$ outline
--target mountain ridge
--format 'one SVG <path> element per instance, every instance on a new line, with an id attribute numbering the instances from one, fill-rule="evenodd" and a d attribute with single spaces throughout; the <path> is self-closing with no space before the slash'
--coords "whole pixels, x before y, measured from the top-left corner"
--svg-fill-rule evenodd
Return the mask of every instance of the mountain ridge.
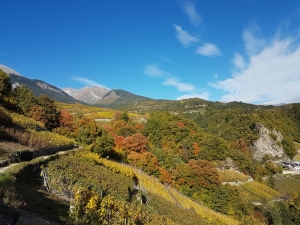
<path id="1" fill-rule="evenodd" d="M 81 101 L 91 105 L 95 104 L 107 94 L 110 90 L 109 90 L 105 88 L 101 87 L 94 85 L 96 86 L 89 87 L 91 86 L 86 86 L 80 89 L 75 89 L 70 87 L 68 88 L 63 88 L 62 90 L 64 91 L 74 98 Z"/>
<path id="2" fill-rule="evenodd" d="M 74 98 L 76 99 L 84 102 L 91 105 L 98 105 L 104 107 L 114 107 L 114 105 L 117 105 L 122 103 L 123 102 L 127 102 L 128 104 L 143 100 L 150 100 L 151 98 L 146 97 L 134 94 L 130 92 L 120 89 L 114 89 L 110 90 L 102 87 L 96 86 L 90 87 L 91 86 L 86 86 L 80 89 L 68 88 L 62 89 Z"/>
<path id="3" fill-rule="evenodd" d="M 0 64 L 0 69 L 7 73 L 10 77 L 10 81 L 13 88 L 15 88 L 20 85 L 25 85 L 33 92 L 36 97 L 38 97 L 42 94 L 45 94 L 56 101 L 60 102 L 71 103 L 76 103 L 76 102 L 84 104 L 95 105 L 103 107 L 110 107 L 111 103 L 113 106 L 123 103 L 121 102 L 126 102 L 126 104 L 131 104 L 134 102 L 142 100 L 150 100 L 150 98 L 133 94 L 133 93 L 120 89 L 112 90 L 102 87 L 96 86 L 96 85 L 92 87 L 86 86 L 80 89 L 75 89 L 70 87 L 61 89 L 53 85 L 38 79 L 31 79 L 23 76 L 19 73 L 12 69 L 4 65 Z"/>
<path id="4" fill-rule="evenodd" d="M 2 64 L 0 64 L 0 69 L 9 75 L 10 74 L 14 74 L 16 75 L 23 76 L 14 70 Z"/>

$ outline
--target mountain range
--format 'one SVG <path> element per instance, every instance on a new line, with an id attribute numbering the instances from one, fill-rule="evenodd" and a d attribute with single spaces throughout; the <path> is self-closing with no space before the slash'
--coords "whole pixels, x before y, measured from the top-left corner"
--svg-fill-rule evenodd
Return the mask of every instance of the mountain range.
<path id="1" fill-rule="evenodd" d="M 89 87 L 91 86 L 87 86 L 80 89 L 66 88 L 62 90 L 67 93 L 74 98 L 81 101 L 91 105 L 98 105 L 103 107 L 110 106 L 111 106 L 118 103 L 119 102 L 135 102 L 143 100 L 150 100 L 150 98 L 145 97 L 137 95 L 134 94 L 121 89 L 111 90 L 101 87 L 97 86 Z"/>
<path id="2" fill-rule="evenodd" d="M 75 103 L 75 102 L 88 104 L 91 105 L 96 105 L 104 107 L 110 107 L 110 105 L 115 105 L 121 102 L 130 102 L 128 103 L 136 102 L 142 100 L 152 100 L 149 98 L 137 95 L 121 89 L 114 90 L 110 90 L 102 87 L 94 86 L 93 87 L 87 86 L 80 89 L 69 88 L 61 89 L 57 87 L 40 80 L 36 79 L 30 79 L 23 76 L 14 70 L 4 65 L 0 65 L 0 69 L 7 73 L 10 77 L 11 82 L 13 87 L 14 88 L 20 85 L 25 85 L 33 92 L 36 97 L 40 96 L 41 94 L 45 94 L 56 101 L 70 103 Z"/>

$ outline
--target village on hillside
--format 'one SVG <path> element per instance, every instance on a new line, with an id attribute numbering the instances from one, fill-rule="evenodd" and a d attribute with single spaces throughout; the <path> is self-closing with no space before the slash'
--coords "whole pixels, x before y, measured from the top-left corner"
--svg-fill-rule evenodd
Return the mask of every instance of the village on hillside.
<path id="1" fill-rule="evenodd" d="M 283 168 L 287 170 L 285 170 L 284 169 L 283 174 L 300 174 L 300 162 L 298 161 L 282 161 Z"/>

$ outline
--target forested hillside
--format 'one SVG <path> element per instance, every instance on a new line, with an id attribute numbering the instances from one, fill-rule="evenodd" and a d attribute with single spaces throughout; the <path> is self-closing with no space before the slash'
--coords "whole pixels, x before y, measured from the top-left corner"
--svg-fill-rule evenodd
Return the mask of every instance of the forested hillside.
<path id="1" fill-rule="evenodd" d="M 0 71 L 0 118 L 0 143 L 13 142 L 29 147 L 33 152 L 40 148 L 49 149 L 59 146 L 80 145 L 81 149 L 63 156 L 58 155 L 28 163 L 19 164 L 19 167 L 1 174 L 0 182 L 1 186 L 1 214 L 11 217 L 5 207 L 11 209 L 17 216 L 21 201 L 27 205 L 27 210 L 32 210 L 38 214 L 64 224 L 300 224 L 300 208 L 299 175 L 282 175 L 283 168 L 280 159 L 266 154 L 261 161 L 253 160 L 253 143 L 262 136 L 253 124 L 258 123 L 284 137 L 280 140 L 273 132 L 268 135 L 277 145 L 283 148 L 284 154 L 291 159 L 299 157 L 298 153 L 300 138 L 300 104 L 294 104 L 279 106 L 259 106 L 237 102 L 229 103 L 210 102 L 200 99 L 193 99 L 177 101 L 150 101 L 137 102 L 134 108 L 119 111 L 77 104 L 59 103 L 44 95 L 37 97 L 24 85 L 12 90 L 7 74 Z M 49 196 L 59 193 L 65 200 L 60 212 L 46 213 L 47 206 L 30 200 L 28 192 L 20 193 L 20 186 L 33 188 L 32 192 L 46 193 L 46 187 L 42 187 L 41 178 L 29 172 L 31 165 L 47 177 L 47 188 L 53 192 Z M 41 201 L 45 201 L 54 207 L 58 202 L 41 197 Z M 8 158 L 10 163 L 19 161 Z"/>

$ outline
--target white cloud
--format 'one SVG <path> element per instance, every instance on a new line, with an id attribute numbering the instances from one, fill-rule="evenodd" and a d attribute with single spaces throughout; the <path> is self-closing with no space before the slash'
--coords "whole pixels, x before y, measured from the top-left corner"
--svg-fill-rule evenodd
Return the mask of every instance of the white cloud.
<path id="1" fill-rule="evenodd" d="M 235 66 L 237 69 L 241 69 L 245 68 L 246 64 L 246 63 L 243 57 L 241 57 L 243 56 L 237 53 L 235 53 L 234 57 L 232 61 L 232 62 Z"/>
<path id="2" fill-rule="evenodd" d="M 192 36 L 187 32 L 183 30 L 180 26 L 176 25 L 174 25 L 174 26 L 176 30 L 176 36 L 179 42 L 185 47 L 187 47 L 194 43 L 198 42 L 200 40 L 197 38 Z"/>
<path id="3" fill-rule="evenodd" d="M 184 12 L 188 17 L 190 21 L 193 25 L 197 26 L 201 23 L 202 19 L 200 15 L 197 12 L 193 3 L 188 1 L 182 1 L 180 2 L 181 7 Z"/>
<path id="4" fill-rule="evenodd" d="M 214 56 L 221 55 L 221 53 L 216 45 L 210 43 L 206 43 L 202 46 L 197 48 L 199 49 L 196 50 L 196 54 L 200 54 L 201 55 L 210 57 Z"/>
<path id="5" fill-rule="evenodd" d="M 218 74 L 216 74 L 218 73 L 214 74 L 214 78 L 218 78 Z"/>
<path id="6" fill-rule="evenodd" d="M 199 98 L 207 100 L 209 99 L 209 93 L 207 92 L 205 92 L 201 94 L 195 93 L 183 95 L 179 97 L 177 97 L 177 101 L 178 100 L 193 98 Z"/>
<path id="7" fill-rule="evenodd" d="M 166 62 L 171 62 L 171 61 L 168 57 L 161 55 L 159 55 L 160 59 L 161 59 Z"/>
<path id="8" fill-rule="evenodd" d="M 251 56 L 258 53 L 265 47 L 266 43 L 264 39 L 262 38 L 255 37 L 255 34 L 259 34 L 260 33 L 260 29 L 257 25 L 253 24 L 250 28 L 244 30 L 242 36 L 245 44 L 245 48 L 248 55 L 249 56 Z"/>
<path id="9" fill-rule="evenodd" d="M 156 65 L 152 64 L 153 65 L 146 65 L 144 71 L 143 71 L 146 75 L 159 77 L 163 76 L 167 76 L 170 75 L 166 72 L 162 70 Z"/>
<path id="10" fill-rule="evenodd" d="M 185 94 L 177 98 L 178 99 L 195 98 L 195 97 L 199 98 L 208 99 L 208 94 L 207 92 L 200 94 L 196 93 L 195 90 L 196 89 L 194 85 L 188 83 L 184 83 L 180 81 L 181 80 L 175 78 L 169 73 L 160 69 L 157 65 L 146 65 L 145 70 L 144 68 L 144 73 L 153 77 L 155 76 L 158 77 L 162 78 L 164 80 L 162 84 L 166 86 L 172 86 L 176 88 L 179 92 L 186 92 L 189 94 Z"/>
<path id="11" fill-rule="evenodd" d="M 285 103 L 300 102 L 300 65 L 299 61 L 300 57 L 300 46 L 296 39 L 290 38 L 281 39 L 276 38 L 260 51 L 250 57 L 247 64 L 241 70 L 243 64 L 235 60 L 235 66 L 240 69 L 236 74 L 235 72 L 231 78 L 209 85 L 223 90 L 228 93 L 224 95 L 221 100 L 226 101 L 239 101 L 257 104 L 276 104 Z M 249 48 L 247 42 L 245 48 Z"/>
<path id="12" fill-rule="evenodd" d="M 179 92 L 180 91 L 192 91 L 196 88 L 193 85 L 185 83 L 180 82 L 178 79 L 174 78 L 167 78 L 163 84 L 169 86 L 173 86 L 177 88 Z"/>
<path id="13" fill-rule="evenodd" d="M 105 86 L 94 81 L 90 80 L 86 78 L 78 77 L 73 77 L 71 78 L 82 83 L 89 86 L 96 86 L 105 88 L 110 90 L 110 88 L 105 87 Z"/>

